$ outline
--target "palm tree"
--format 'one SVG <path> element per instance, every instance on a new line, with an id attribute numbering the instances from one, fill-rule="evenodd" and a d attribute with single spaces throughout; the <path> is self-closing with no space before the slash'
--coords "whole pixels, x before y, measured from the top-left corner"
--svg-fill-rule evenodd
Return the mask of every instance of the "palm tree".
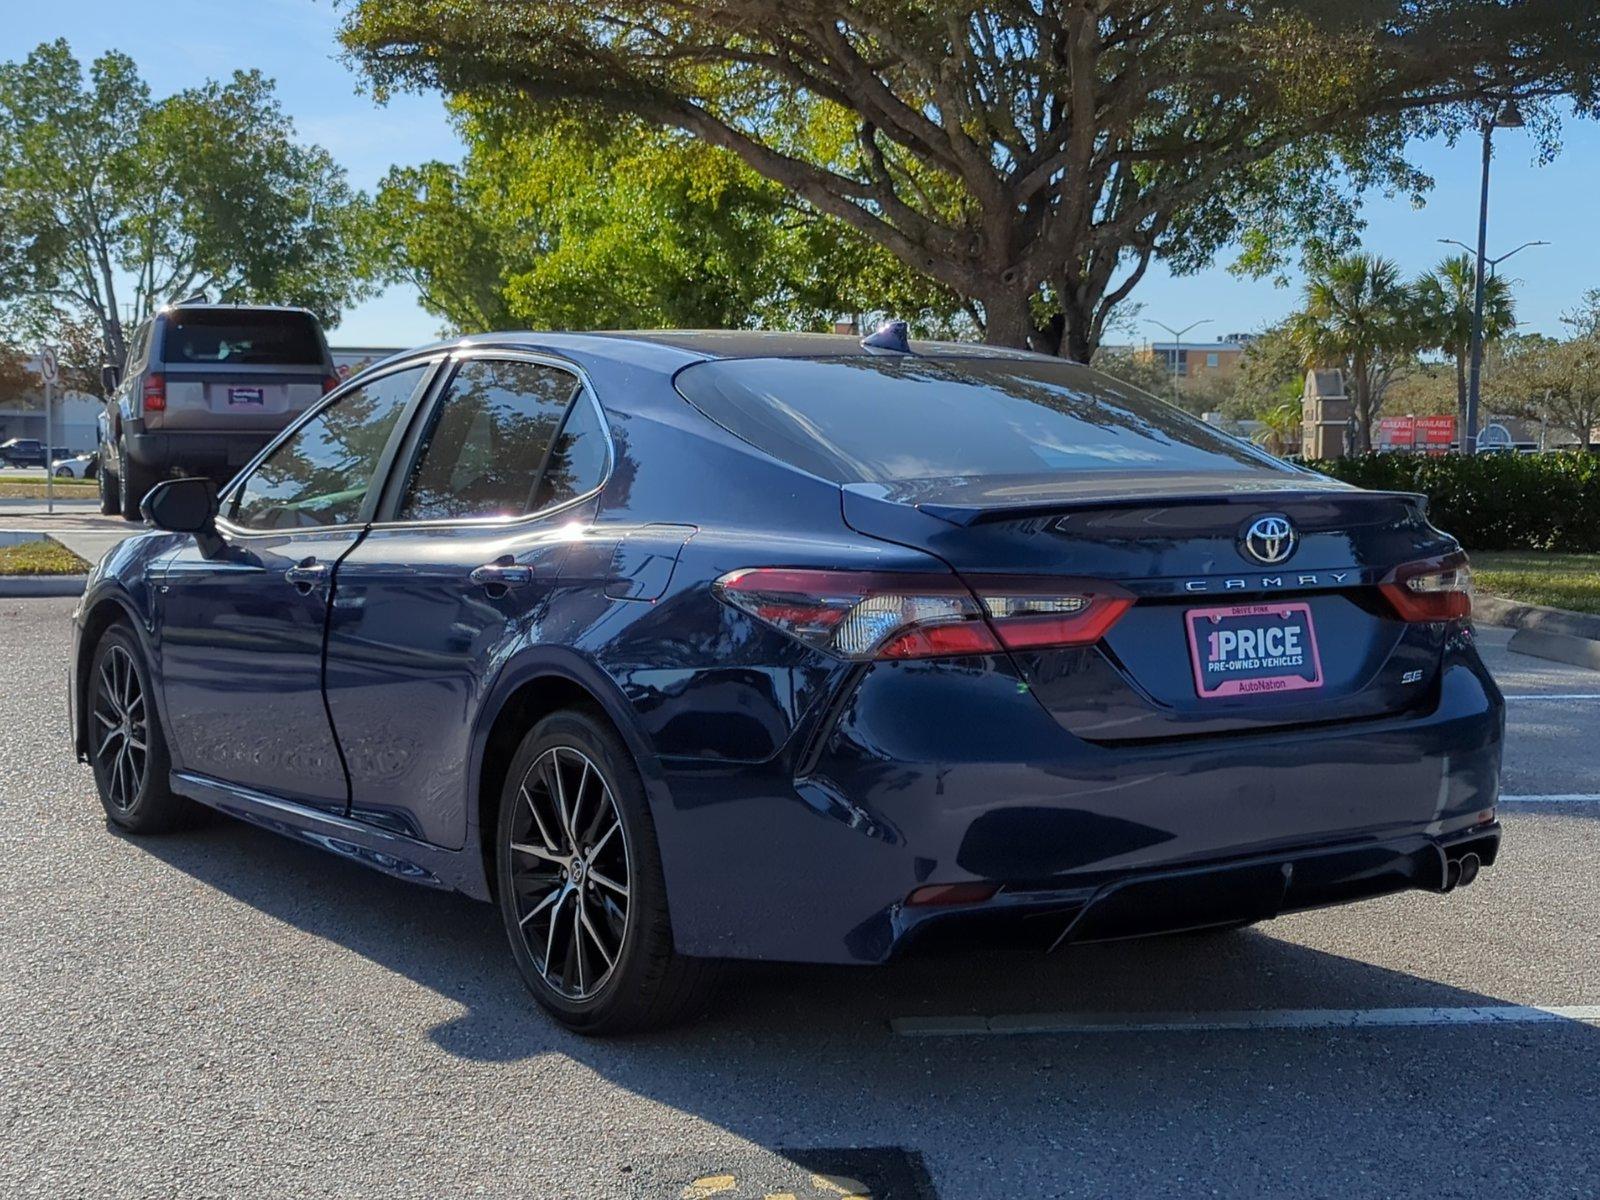
<path id="1" fill-rule="evenodd" d="M 1426 340 L 1414 290 L 1406 285 L 1395 262 L 1375 255 L 1354 254 L 1325 263 L 1306 281 L 1302 309 L 1290 318 L 1291 334 L 1307 369 L 1339 367 L 1353 403 L 1357 434 L 1356 452 L 1363 453 L 1371 449 L 1374 426 L 1388 385 Z"/>
<path id="2" fill-rule="evenodd" d="M 1445 258 L 1416 284 L 1418 301 L 1432 345 L 1455 359 L 1458 399 L 1458 428 L 1465 430 L 1468 390 L 1468 375 L 1474 314 L 1476 274 L 1472 258 L 1465 253 Z M 1483 337 L 1486 342 L 1501 338 L 1513 331 L 1516 324 L 1510 285 L 1502 278 L 1490 274 L 1485 281 L 1483 324 Z"/>

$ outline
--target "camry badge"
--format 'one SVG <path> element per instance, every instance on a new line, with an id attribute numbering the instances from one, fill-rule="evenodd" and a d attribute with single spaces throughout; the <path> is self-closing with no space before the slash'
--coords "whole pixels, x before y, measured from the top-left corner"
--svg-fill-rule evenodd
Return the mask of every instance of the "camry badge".
<path id="1" fill-rule="evenodd" d="M 1298 535 L 1287 517 L 1277 514 L 1269 514 L 1257 518 L 1246 528 L 1241 539 L 1241 549 L 1245 555 L 1264 565 L 1275 565 L 1287 561 L 1297 549 Z"/>

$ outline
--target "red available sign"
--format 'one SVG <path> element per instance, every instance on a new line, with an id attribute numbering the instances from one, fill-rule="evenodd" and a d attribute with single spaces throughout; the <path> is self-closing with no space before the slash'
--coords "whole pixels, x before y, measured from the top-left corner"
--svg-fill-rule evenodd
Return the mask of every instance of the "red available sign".
<path id="1" fill-rule="evenodd" d="M 1454 441 L 1456 433 L 1456 418 L 1452 415 L 1416 417 L 1390 417 L 1379 419 L 1378 440 L 1379 447 L 1387 449 L 1415 449 L 1430 453 L 1441 453 L 1447 451 Z"/>

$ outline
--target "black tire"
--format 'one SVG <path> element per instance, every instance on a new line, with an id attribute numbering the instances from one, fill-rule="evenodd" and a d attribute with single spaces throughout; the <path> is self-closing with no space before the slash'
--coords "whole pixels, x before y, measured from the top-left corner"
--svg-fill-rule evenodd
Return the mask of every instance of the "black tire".
<path id="1" fill-rule="evenodd" d="M 123 517 L 130 521 L 142 521 L 140 505 L 144 497 L 159 479 L 155 473 L 135 462 L 128 454 L 127 446 L 125 442 L 120 445 L 119 455 L 121 470 L 118 478 L 120 497 L 120 507 Z"/>
<path id="2" fill-rule="evenodd" d="M 119 478 L 113 473 L 103 469 L 98 472 L 98 490 L 100 505 L 100 512 L 104 515 L 121 515 L 121 502 Z"/>
<path id="3" fill-rule="evenodd" d="M 655 830 L 637 766 L 617 734 L 597 712 L 566 709 L 542 719 L 527 733 L 509 768 L 501 797 L 495 844 L 498 901 L 515 963 L 537 1001 L 565 1026 L 581 1034 L 605 1036 L 662 1028 L 698 1014 L 713 992 L 720 962 L 681 956 L 675 950 Z M 619 895 L 612 890 L 618 881 L 626 886 L 625 910 L 618 919 Z M 557 799 L 558 787 L 578 819 L 570 823 Z M 578 835 L 569 838 L 563 826 L 575 822 Z"/>
<path id="4" fill-rule="evenodd" d="M 132 834 L 160 834 L 192 824 L 201 811 L 198 805 L 171 792 L 169 784 L 170 760 L 141 648 L 131 629 L 121 623 L 109 626 L 95 650 L 85 693 L 85 719 L 89 729 L 88 747 L 100 798 L 110 822 Z"/>

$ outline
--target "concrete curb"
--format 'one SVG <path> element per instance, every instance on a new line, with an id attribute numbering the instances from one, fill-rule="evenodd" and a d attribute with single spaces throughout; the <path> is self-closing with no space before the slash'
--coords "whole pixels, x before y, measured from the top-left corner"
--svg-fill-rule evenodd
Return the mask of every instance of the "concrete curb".
<path id="1" fill-rule="evenodd" d="M 1600 641 L 1560 634 L 1528 629 L 1518 629 L 1507 644 L 1510 651 L 1566 664 L 1600 671 Z"/>
<path id="2" fill-rule="evenodd" d="M 87 583 L 87 575 L 70 575 L 66 576 L 0 576 L 0 598 L 41 597 L 64 597 L 81 595 Z"/>
<path id="3" fill-rule="evenodd" d="M 1480 595 L 1474 598 L 1473 615 L 1477 622 L 1515 629 L 1507 648 L 1513 652 L 1600 671 L 1600 616 L 1511 601 L 1497 597 Z"/>
<path id="4" fill-rule="evenodd" d="M 1590 614 L 1512 601 L 1493 596 L 1479 595 L 1474 597 L 1473 616 L 1478 622 L 1512 628 L 1529 630 L 1591 640 L 1600 641 L 1600 614 Z"/>

